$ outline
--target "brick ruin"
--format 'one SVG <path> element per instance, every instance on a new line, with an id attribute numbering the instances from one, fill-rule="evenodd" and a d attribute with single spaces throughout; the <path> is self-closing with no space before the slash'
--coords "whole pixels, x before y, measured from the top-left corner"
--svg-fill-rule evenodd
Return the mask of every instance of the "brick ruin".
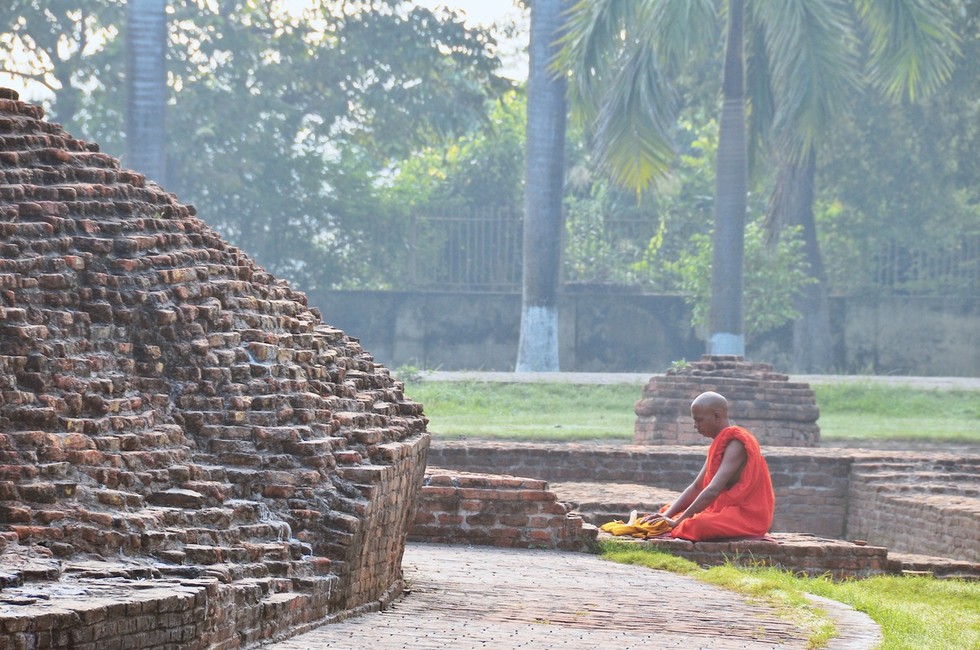
<path id="1" fill-rule="evenodd" d="M 386 602 L 400 592 L 405 533 L 416 509 L 429 441 L 421 406 L 405 398 L 402 386 L 351 337 L 327 324 L 301 293 L 276 279 L 206 226 L 192 208 L 90 144 L 74 138 L 8 89 L 0 92 L 0 597 L 1 647 L 123 647 L 238 648 Z M 33 594 L 50 589 L 48 600 L 16 595 L 25 586 Z M 71 595 L 81 588 L 89 597 L 58 599 L 58 590 Z M 92 599 L 108 588 L 110 600 Z M 160 618 L 179 611 L 179 622 Z"/>
<path id="2" fill-rule="evenodd" d="M 772 532 L 790 535 L 779 540 L 784 549 L 767 549 L 770 555 L 784 554 L 781 564 L 790 569 L 812 571 L 826 558 L 828 571 L 846 570 L 848 575 L 863 575 L 859 568 L 886 572 L 897 556 L 905 566 L 927 566 L 936 573 L 958 573 L 980 578 L 980 455 L 930 452 L 772 447 L 765 450 L 777 498 Z M 627 516 L 631 509 L 652 512 L 675 499 L 698 473 L 704 461 L 704 447 L 559 443 L 543 444 L 514 442 L 438 440 L 429 451 L 428 461 L 448 472 L 465 472 L 495 475 L 504 467 L 510 475 L 539 479 L 556 500 L 567 504 L 589 524 L 596 525 Z M 666 544 L 664 549 L 706 563 L 707 554 L 724 563 L 725 543 Z M 427 523 L 426 511 L 447 512 L 446 505 L 437 499 L 431 504 L 423 493 L 423 508 L 416 523 Z M 861 548 L 851 548 L 828 540 L 862 540 Z M 742 544 L 744 549 L 758 559 L 761 548 Z"/>
<path id="3" fill-rule="evenodd" d="M 819 413 L 814 394 L 808 384 L 789 381 L 788 375 L 775 372 L 771 364 L 748 362 L 738 356 L 705 355 L 698 361 L 668 370 L 665 374 L 652 377 L 643 389 L 641 398 L 635 405 L 636 420 L 633 440 L 637 444 L 670 445 L 705 445 L 709 442 L 693 428 L 690 413 L 690 403 L 702 391 L 716 391 L 729 400 L 731 422 L 752 430 L 762 445 L 814 447 L 819 444 L 820 433 L 817 423 Z"/>

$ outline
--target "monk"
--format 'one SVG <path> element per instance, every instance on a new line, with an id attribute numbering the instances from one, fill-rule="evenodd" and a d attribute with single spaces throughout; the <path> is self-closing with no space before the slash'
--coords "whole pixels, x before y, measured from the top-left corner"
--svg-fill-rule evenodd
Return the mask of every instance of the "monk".
<path id="1" fill-rule="evenodd" d="M 769 470 L 756 439 L 747 429 L 731 425 L 728 416 L 728 401 L 717 392 L 703 392 L 692 402 L 691 411 L 695 426 L 700 434 L 712 439 L 705 462 L 697 477 L 674 502 L 660 512 L 643 517 L 640 521 L 646 523 L 662 521 L 670 528 L 669 536 L 695 541 L 766 536 L 771 526 L 775 499 Z"/>

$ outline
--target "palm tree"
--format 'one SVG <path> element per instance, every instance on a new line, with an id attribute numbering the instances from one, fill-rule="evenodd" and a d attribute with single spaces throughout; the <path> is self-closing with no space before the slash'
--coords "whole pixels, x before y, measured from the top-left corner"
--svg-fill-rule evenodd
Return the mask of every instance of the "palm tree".
<path id="1" fill-rule="evenodd" d="M 562 193 L 564 182 L 564 145 L 566 125 L 565 78 L 551 70 L 551 64 L 558 50 L 558 40 L 564 17 L 564 0 L 535 0 L 531 6 L 525 173 L 522 302 L 521 321 L 516 371 L 521 372 L 551 372 L 559 370 L 557 294 L 562 222 Z"/>
<path id="2" fill-rule="evenodd" d="M 857 87 L 861 68 L 857 45 L 860 35 L 868 34 L 868 74 L 873 84 L 893 96 L 914 97 L 939 85 L 951 74 L 955 36 L 949 25 L 949 12 L 931 0 L 898 0 L 886 3 L 869 0 L 801 0 L 774 2 L 691 0 L 639 0 L 627 4 L 613 0 L 580 0 L 572 9 L 559 63 L 571 71 L 573 111 L 593 124 L 600 158 L 612 171 L 615 178 L 641 191 L 669 168 L 669 141 L 665 134 L 674 115 L 662 99 L 668 91 L 648 87 L 676 71 L 687 58 L 703 57 L 715 36 L 720 9 L 727 7 L 728 21 L 716 180 L 714 244 L 708 352 L 743 355 L 741 280 L 742 236 L 745 214 L 745 175 L 749 160 L 746 144 L 746 104 L 750 108 L 748 124 L 767 129 L 765 134 L 783 156 L 784 169 L 771 205 L 772 223 L 802 224 L 814 274 L 822 274 L 812 219 L 812 189 L 816 146 L 845 106 L 847 94 Z M 748 92 L 744 94 L 745 42 L 751 47 Z M 621 88 L 637 78 L 648 83 L 640 92 Z M 635 100 L 620 101 L 629 91 Z M 633 160 L 622 160 L 622 152 L 628 152 Z"/>
<path id="3" fill-rule="evenodd" d="M 709 328 L 708 353 L 744 356 L 743 280 L 744 230 L 746 206 L 748 163 L 746 141 L 745 95 L 743 42 L 744 38 L 744 0 L 730 0 L 728 10 L 728 28 L 725 48 L 721 114 L 719 124 L 714 215 L 714 234 L 712 258 L 711 297 L 708 322 Z"/>
<path id="4" fill-rule="evenodd" d="M 125 160 L 128 166 L 144 174 L 150 179 L 161 185 L 166 184 L 165 125 L 165 109 L 167 97 L 165 54 L 167 45 L 166 0 L 127 0 L 127 15 L 126 53 L 127 61 L 126 151 Z"/>

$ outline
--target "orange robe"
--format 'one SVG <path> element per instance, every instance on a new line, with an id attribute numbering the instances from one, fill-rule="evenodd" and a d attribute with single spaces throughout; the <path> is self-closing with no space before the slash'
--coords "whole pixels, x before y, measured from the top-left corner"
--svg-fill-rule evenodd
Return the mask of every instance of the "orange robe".
<path id="1" fill-rule="evenodd" d="M 740 441 L 745 447 L 747 458 L 738 481 L 730 488 L 723 491 L 707 508 L 682 522 L 671 531 L 671 536 L 694 541 L 704 541 L 742 537 L 761 537 L 767 534 L 772 522 L 775 499 L 769 470 L 757 440 L 749 431 L 741 427 L 731 426 L 722 430 L 709 447 L 705 477 L 700 489 L 708 485 L 720 466 L 726 446 L 733 439 Z"/>

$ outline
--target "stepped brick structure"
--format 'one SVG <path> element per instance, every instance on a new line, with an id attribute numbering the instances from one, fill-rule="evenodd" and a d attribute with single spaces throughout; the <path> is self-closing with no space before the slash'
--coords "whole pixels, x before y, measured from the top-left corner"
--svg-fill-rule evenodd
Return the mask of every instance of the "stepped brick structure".
<path id="1" fill-rule="evenodd" d="M 813 392 L 808 384 L 789 381 L 787 375 L 775 372 L 770 364 L 747 362 L 739 356 L 704 355 L 700 360 L 651 378 L 635 406 L 636 420 L 633 439 L 636 444 L 684 445 L 705 445 L 710 442 L 694 429 L 690 414 L 690 404 L 697 395 L 705 391 L 716 391 L 729 400 L 731 422 L 750 429 L 763 446 L 792 446 L 813 447 L 819 445 L 818 409 Z"/>
<path id="2" fill-rule="evenodd" d="M 160 647 L 238 647 L 390 599 L 401 590 L 401 555 L 422 482 L 429 439 L 421 406 L 403 397 L 402 386 L 348 335 L 326 324 L 301 294 L 270 275 L 196 218 L 194 209 L 89 144 L 44 121 L 42 108 L 21 102 L 14 91 L 0 89 L 0 543 L 1 589 L 35 579 L 66 580 L 72 563 L 101 559 L 126 564 L 122 577 L 209 576 L 217 582 L 203 586 L 190 601 L 199 620 L 187 644 L 164 640 Z M 0 602 L 0 629 L 22 647 L 59 647 L 56 639 L 98 645 L 99 635 L 84 628 L 84 614 L 24 627 L 24 611 Z M 117 630 L 112 641 L 124 647 L 147 647 L 151 641 L 127 639 Z M 251 604 L 241 601 L 242 580 L 256 593 Z"/>

